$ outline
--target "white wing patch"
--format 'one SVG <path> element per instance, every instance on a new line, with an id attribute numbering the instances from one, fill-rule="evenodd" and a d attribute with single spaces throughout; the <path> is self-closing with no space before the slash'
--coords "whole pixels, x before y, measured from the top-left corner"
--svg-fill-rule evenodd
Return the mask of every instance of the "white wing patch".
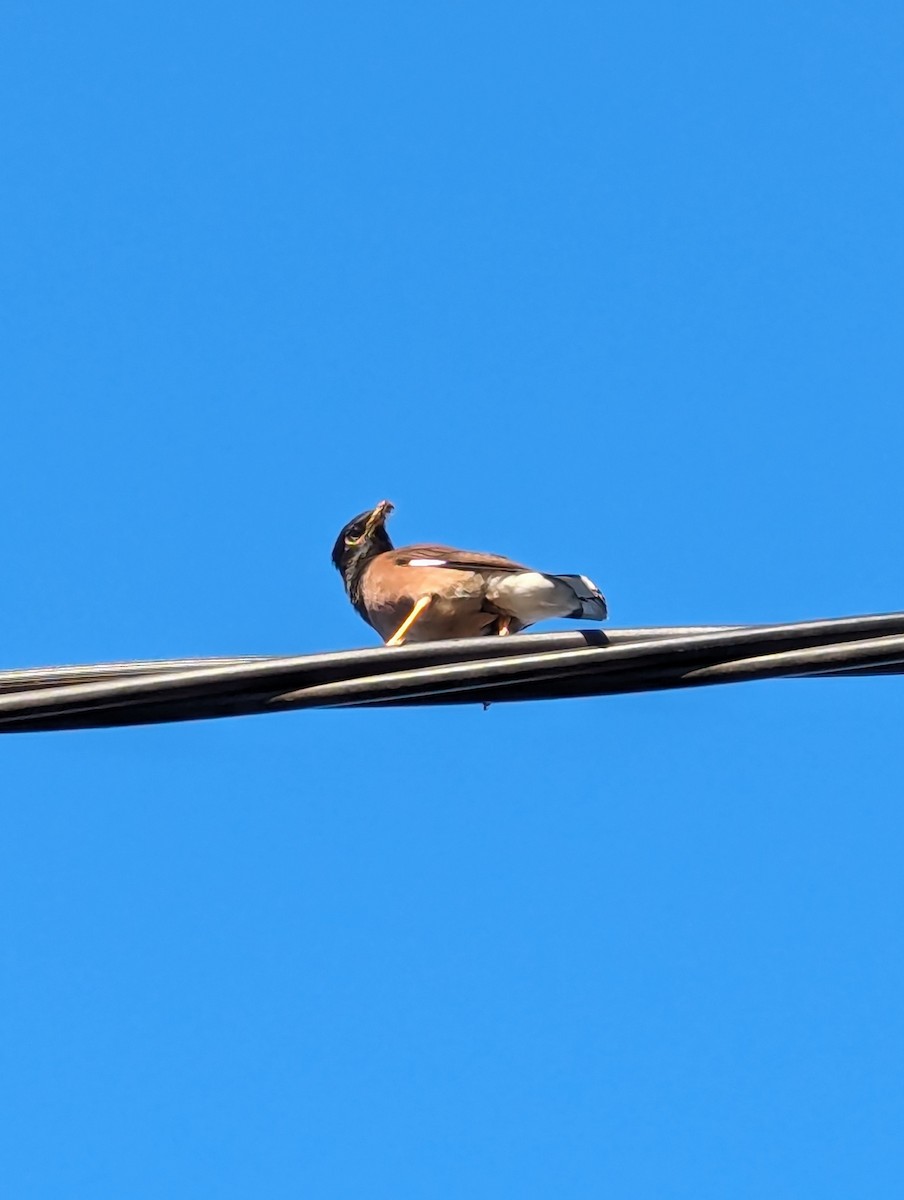
<path id="1" fill-rule="evenodd" d="M 435 567 L 445 565 L 446 560 L 435 558 L 413 558 L 408 560 L 406 565 L 417 567 Z"/>

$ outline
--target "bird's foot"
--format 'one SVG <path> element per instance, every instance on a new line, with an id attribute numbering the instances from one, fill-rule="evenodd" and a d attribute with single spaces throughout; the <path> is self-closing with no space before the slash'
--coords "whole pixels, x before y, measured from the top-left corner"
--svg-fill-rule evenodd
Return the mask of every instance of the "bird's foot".
<path id="1" fill-rule="evenodd" d="M 433 596 L 423 596 L 417 600 L 408 616 L 396 632 L 386 641 L 386 646 L 397 646 L 402 645 L 408 632 L 422 613 L 432 602 Z"/>

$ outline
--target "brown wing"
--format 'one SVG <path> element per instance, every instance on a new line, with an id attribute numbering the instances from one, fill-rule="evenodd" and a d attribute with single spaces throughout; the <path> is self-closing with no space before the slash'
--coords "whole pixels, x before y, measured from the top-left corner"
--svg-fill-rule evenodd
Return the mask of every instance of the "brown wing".
<path id="1" fill-rule="evenodd" d="M 410 614 L 414 603 L 422 597 L 430 597 L 430 605 L 413 628 L 408 640 L 429 640 L 438 638 L 480 636 L 496 624 L 497 610 L 484 604 L 489 580 L 494 574 L 523 571 L 520 566 L 503 557 L 462 552 L 448 547 L 424 544 L 385 551 L 370 560 L 362 573 L 358 595 L 353 599 L 359 612 L 386 639 L 395 633 Z M 513 622 L 512 631 L 518 631 L 522 624 Z"/>
<path id="2" fill-rule="evenodd" d="M 426 567 L 471 571 L 490 570 L 497 572 L 520 572 L 532 569 L 506 557 L 483 552 L 467 551 L 447 546 L 430 544 L 416 544 L 395 549 L 389 553 L 396 564 L 403 565 L 422 563 Z"/>

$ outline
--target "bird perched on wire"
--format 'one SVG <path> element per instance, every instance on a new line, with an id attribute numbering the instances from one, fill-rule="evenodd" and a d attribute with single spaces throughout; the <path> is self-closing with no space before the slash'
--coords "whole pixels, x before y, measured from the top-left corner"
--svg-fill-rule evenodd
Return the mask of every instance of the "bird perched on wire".
<path id="1" fill-rule="evenodd" d="M 426 543 L 395 549 L 386 530 L 386 521 L 394 506 L 385 499 L 370 511 L 358 515 L 343 528 L 333 548 L 332 560 L 343 579 L 345 590 L 357 611 L 389 645 L 396 646 L 406 642 L 516 633 L 539 620 L 558 617 L 603 621 L 608 613 L 605 599 L 597 587 L 584 575 L 557 575 L 542 573 L 501 556 Z"/>

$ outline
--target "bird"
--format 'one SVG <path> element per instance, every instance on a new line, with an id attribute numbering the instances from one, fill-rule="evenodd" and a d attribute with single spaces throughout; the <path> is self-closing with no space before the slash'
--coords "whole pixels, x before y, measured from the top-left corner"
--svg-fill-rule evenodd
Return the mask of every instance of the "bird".
<path id="1" fill-rule="evenodd" d="M 395 505 L 384 499 L 373 508 L 355 517 L 342 528 L 332 550 L 332 562 L 341 575 L 347 596 L 361 617 L 391 646 L 443 639 L 514 634 L 541 620 L 558 617 L 603 621 L 607 616 L 607 602 L 597 586 L 583 574 L 546 574 L 502 556 L 427 543 L 395 548 L 386 530 L 386 522 Z"/>

